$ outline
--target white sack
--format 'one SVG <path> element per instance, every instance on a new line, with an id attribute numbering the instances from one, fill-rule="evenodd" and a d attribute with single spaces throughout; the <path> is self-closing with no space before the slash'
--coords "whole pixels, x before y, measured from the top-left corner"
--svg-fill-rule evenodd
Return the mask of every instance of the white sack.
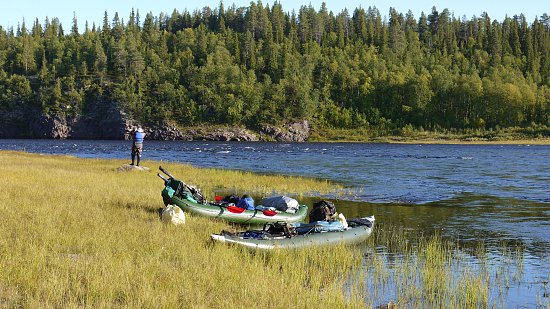
<path id="1" fill-rule="evenodd" d="M 172 223 L 172 224 L 176 225 L 185 224 L 185 214 L 182 209 L 175 205 L 167 205 L 163 211 L 161 217 L 162 221 L 166 224 Z"/>

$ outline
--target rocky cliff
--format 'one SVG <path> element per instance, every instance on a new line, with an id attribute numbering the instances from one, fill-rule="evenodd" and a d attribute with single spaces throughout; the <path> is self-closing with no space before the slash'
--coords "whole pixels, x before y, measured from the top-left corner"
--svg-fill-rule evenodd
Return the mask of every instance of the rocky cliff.
<path id="1" fill-rule="evenodd" d="M 264 125 L 260 127 L 259 132 L 255 132 L 246 128 L 230 126 L 218 127 L 197 127 L 180 129 L 173 125 L 166 123 L 158 126 L 146 127 L 145 129 L 149 139 L 158 140 L 182 140 L 191 141 L 195 140 L 206 141 L 259 141 L 300 142 L 305 142 L 309 138 L 310 130 L 309 122 L 306 120 L 289 123 L 281 127 L 269 125 Z"/>
<path id="2" fill-rule="evenodd" d="M 53 113 L 49 115 L 44 114 L 35 109 L 29 108 L 16 108 L 10 112 L 0 113 L 0 138 L 34 138 L 57 139 L 123 139 L 128 137 L 128 129 L 133 127 L 133 122 L 117 105 L 111 102 L 101 100 L 101 98 L 92 104 L 88 105 L 85 114 L 67 115 L 60 113 Z"/>
<path id="3" fill-rule="evenodd" d="M 35 111 L 14 110 L 6 113 L 0 113 L 0 138 L 34 138 L 57 139 L 106 139 L 110 140 L 123 139 L 129 139 L 131 130 L 139 124 L 112 102 L 105 102 L 99 99 L 82 115 L 67 116 L 58 114 L 50 115 L 45 115 Z M 146 124 L 141 124 L 147 134 L 147 139 L 153 140 L 218 141 L 257 141 L 304 142 L 309 138 L 310 126 L 307 120 L 296 122 L 292 122 L 280 127 L 269 125 L 264 125 L 259 128 L 259 132 L 240 127 L 230 126 L 179 128 L 173 124 L 166 122 L 154 125 Z"/>
<path id="4" fill-rule="evenodd" d="M 261 127 L 260 131 L 260 135 L 263 140 L 273 140 L 283 142 L 305 142 L 309 138 L 310 130 L 310 123 L 306 120 L 301 121 L 292 122 L 280 127 L 269 125 L 265 125 Z"/>

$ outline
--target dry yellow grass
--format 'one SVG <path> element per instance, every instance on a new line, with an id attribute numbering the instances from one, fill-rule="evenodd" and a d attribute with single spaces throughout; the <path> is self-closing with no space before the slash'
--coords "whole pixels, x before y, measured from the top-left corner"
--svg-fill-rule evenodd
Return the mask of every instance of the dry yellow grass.
<path id="1" fill-rule="evenodd" d="M 488 272 L 472 269 L 460 259 L 460 247 L 437 237 L 426 239 L 411 239 L 403 229 L 389 226 L 376 228 L 368 242 L 358 247 L 341 246 L 289 251 L 257 252 L 210 242 L 210 234 L 224 229 L 237 228 L 220 221 L 189 215 L 185 226 L 164 226 L 158 218 L 157 209 L 162 206 L 162 182 L 156 175 L 157 162 L 145 161 L 144 165 L 152 168 L 151 172 L 117 172 L 116 168 L 125 162 L 118 160 L 101 160 L 0 151 L 0 219 L 0 307 L 108 308 L 117 307 L 146 308 L 361 308 L 380 305 L 385 302 L 413 308 L 440 307 L 451 308 L 488 307 L 489 284 L 506 285 L 503 281 L 491 282 Z M 209 196 L 217 190 L 269 194 L 274 192 L 298 195 L 313 191 L 326 193 L 336 188 L 327 182 L 293 177 L 263 176 L 241 172 L 195 168 L 183 165 L 162 163 L 173 175 L 199 187 Z M 486 249 L 479 247 L 475 253 L 483 261 Z M 509 251 L 511 257 L 521 256 L 521 252 Z M 514 280 L 521 275 L 512 273 L 509 277 Z M 396 254 L 401 258 L 388 259 L 389 255 Z M 499 278 L 508 276 L 503 268 Z"/>
<path id="2" fill-rule="evenodd" d="M 187 225 L 178 227 L 165 226 L 158 220 L 157 209 L 162 206 L 161 196 L 162 182 L 154 172 L 115 172 L 122 160 L 95 160 L 0 151 L 0 218 L 0 307 L 135 307 L 247 308 L 258 307 L 281 308 L 298 307 L 307 308 L 361 306 L 361 300 L 344 300 L 341 283 L 352 268 L 360 263 L 360 256 L 347 248 L 322 248 L 304 252 L 280 252 L 256 254 L 248 251 L 211 243 L 209 235 L 228 227 L 224 222 L 188 216 Z M 220 184 L 231 184 L 230 189 L 254 191 L 258 193 L 275 191 L 326 190 L 331 187 L 325 182 L 277 176 L 259 176 L 240 172 L 207 170 L 174 164 L 164 164 L 168 170 L 210 192 Z M 145 166 L 155 166 L 159 163 L 144 162 Z M 336 260 L 341 262 L 328 265 L 328 260 Z"/>

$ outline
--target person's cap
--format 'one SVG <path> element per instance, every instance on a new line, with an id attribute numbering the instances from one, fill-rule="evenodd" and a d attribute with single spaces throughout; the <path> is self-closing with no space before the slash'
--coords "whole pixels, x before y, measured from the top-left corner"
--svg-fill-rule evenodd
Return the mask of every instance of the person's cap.
<path id="1" fill-rule="evenodd" d="M 140 126 L 137 130 L 137 132 L 144 132 L 144 131 Z"/>

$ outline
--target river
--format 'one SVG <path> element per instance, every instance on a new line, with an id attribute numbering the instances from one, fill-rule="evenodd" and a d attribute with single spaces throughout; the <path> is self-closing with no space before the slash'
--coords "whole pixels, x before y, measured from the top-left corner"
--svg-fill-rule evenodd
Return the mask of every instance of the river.
<path id="1" fill-rule="evenodd" d="M 538 145 L 448 145 L 402 144 L 324 143 L 208 142 L 145 141 L 143 155 L 144 159 L 179 162 L 195 166 L 243 170 L 271 174 L 296 175 L 330 180 L 347 186 L 346 193 L 336 201 L 338 209 L 349 217 L 375 215 L 378 223 L 399 225 L 422 234 L 439 233 L 443 236 L 465 242 L 483 242 L 488 246 L 496 247 L 504 241 L 524 246 L 524 274 L 518 285 L 510 287 L 503 302 L 512 307 L 525 306 L 529 307 L 550 306 L 546 284 L 550 278 L 550 159 L 550 146 Z M 60 154 L 88 158 L 129 158 L 130 141 L 34 140 L 0 140 L 0 149 L 52 154 Z M 309 204 L 318 197 L 306 198 Z"/>

